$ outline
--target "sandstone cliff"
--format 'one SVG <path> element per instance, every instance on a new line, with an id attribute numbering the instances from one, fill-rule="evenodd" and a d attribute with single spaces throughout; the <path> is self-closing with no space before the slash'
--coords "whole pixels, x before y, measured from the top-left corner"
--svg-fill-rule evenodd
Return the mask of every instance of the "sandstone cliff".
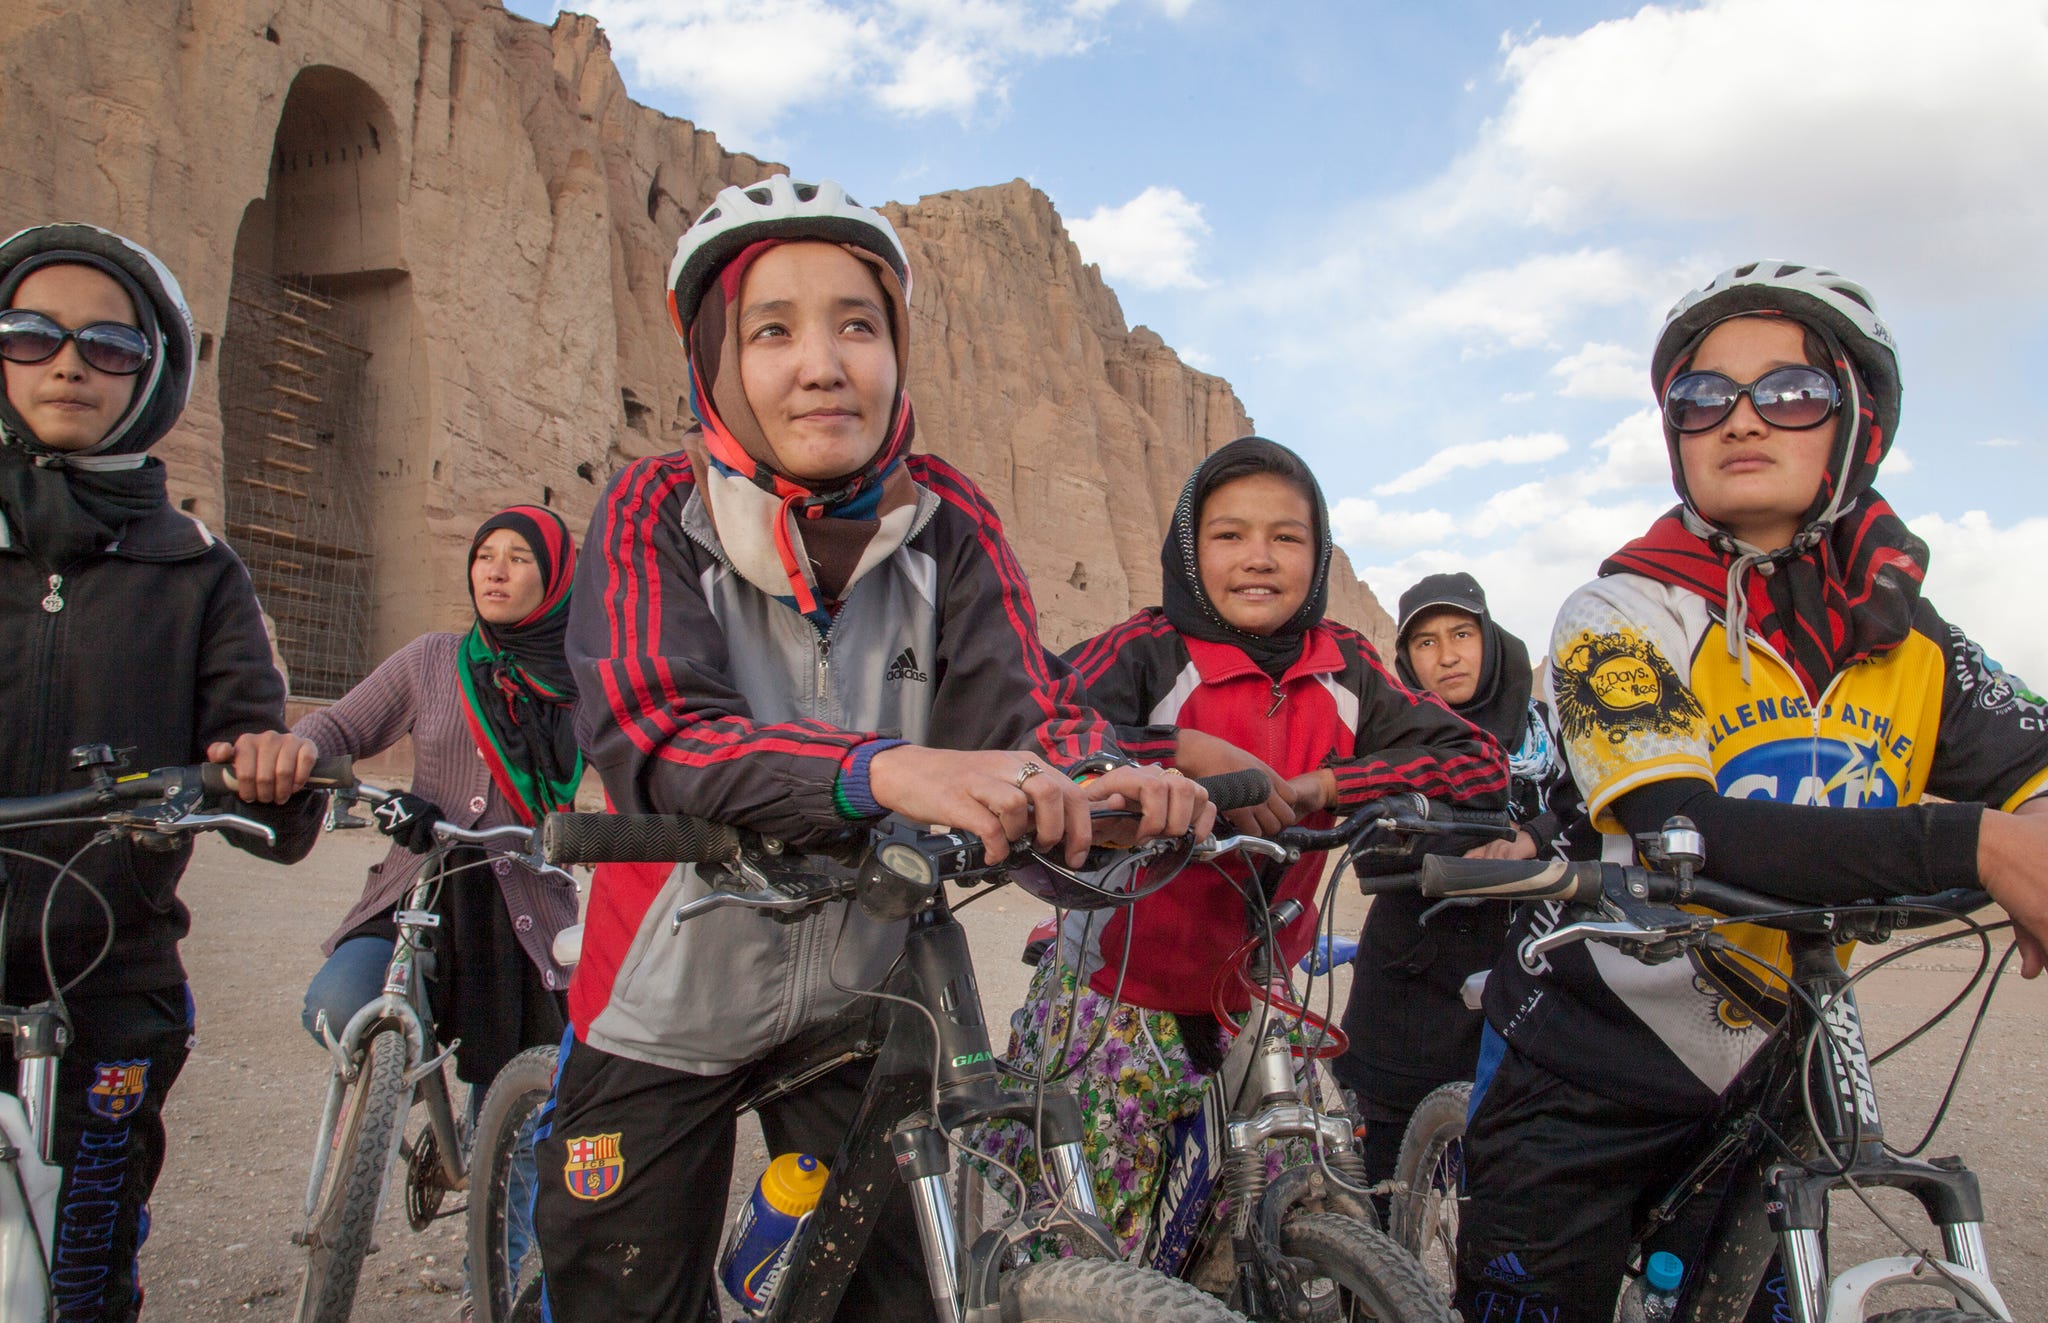
<path id="1" fill-rule="evenodd" d="M 632 456 L 677 448 L 688 425 L 683 364 L 664 311 L 665 268 L 676 236 L 724 184 L 751 181 L 780 168 L 721 148 L 712 134 L 631 101 L 595 21 L 571 14 L 543 27 L 481 0 L 199 0 L 148 6 L 117 0 L 17 0 L 0 12 L 0 223 L 8 228 L 58 217 L 87 219 L 133 235 L 159 252 L 183 280 L 206 340 L 192 410 L 159 452 L 172 466 L 174 495 L 214 527 L 231 527 L 224 493 L 244 479 L 224 463 L 221 361 L 257 353 L 226 338 L 232 293 L 260 277 L 294 277 L 362 317 L 364 435 L 348 462 L 370 477 L 366 538 L 374 558 L 373 658 L 425 628 L 458 626 L 468 615 L 460 571 L 469 534 L 482 514 L 509 502 L 545 500 L 580 527 L 609 473 Z M 1062 646 L 1156 598 L 1158 545 L 1179 484 L 1203 454 L 1251 427 L 1227 382 L 1185 366 L 1150 330 L 1127 327 L 1115 296 L 1078 254 L 1048 199 L 1020 181 L 892 206 L 915 266 L 912 380 L 923 442 L 954 459 L 989 490 L 1031 576 L 1049 638 Z M 1346 565 L 1338 566 L 1332 613 L 1384 641 L 1389 621 Z"/>

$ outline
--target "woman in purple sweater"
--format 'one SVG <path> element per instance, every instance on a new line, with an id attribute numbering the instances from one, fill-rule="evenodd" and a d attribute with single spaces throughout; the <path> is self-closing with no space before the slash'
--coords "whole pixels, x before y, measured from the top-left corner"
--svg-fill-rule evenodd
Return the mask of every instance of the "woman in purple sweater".
<path id="1" fill-rule="evenodd" d="M 379 995 L 396 936 L 391 913 L 422 868 L 436 819 L 472 829 L 535 821 L 548 812 L 572 806 L 582 767 L 571 727 L 575 690 L 562 650 L 576 551 L 561 517 L 539 506 L 516 506 L 485 520 L 472 541 L 468 573 L 476 618 L 467 633 L 428 632 L 399 650 L 339 701 L 300 720 L 293 729 L 327 755 L 373 756 L 410 734 L 414 742 L 414 779 L 401 813 L 378 815 L 395 844 L 385 859 L 371 867 L 362 896 L 327 942 L 328 959 L 306 990 L 303 1022 L 312 1035 L 321 1012 L 336 1035 L 359 1008 Z M 502 1065 L 523 1048 L 559 1040 L 568 973 L 552 960 L 551 941 L 577 915 L 573 889 L 501 857 L 479 867 L 477 853 L 459 849 L 447 861 L 453 874 L 435 904 L 442 917 L 439 971 L 427 986 L 441 1042 L 459 1038 L 457 1073 L 479 1096 Z"/>

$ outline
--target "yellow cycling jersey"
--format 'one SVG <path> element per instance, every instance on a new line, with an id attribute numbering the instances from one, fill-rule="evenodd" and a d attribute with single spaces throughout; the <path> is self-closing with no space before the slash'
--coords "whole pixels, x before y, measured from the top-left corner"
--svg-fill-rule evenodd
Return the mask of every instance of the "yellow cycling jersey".
<path id="1" fill-rule="evenodd" d="M 1818 698 L 1809 698 L 1788 663 L 1751 633 L 1747 681 L 1715 607 L 1693 591 L 1622 573 L 1585 584 L 1564 603 L 1553 632 L 1548 683 L 1562 745 L 1610 861 L 1632 861 L 1635 851 L 1612 807 L 1629 791 L 1671 779 L 1706 780 L 1723 795 L 1838 808 L 1899 808 L 1932 796 L 2008 808 L 2048 788 L 2048 708 L 1987 663 L 1979 649 L 1922 602 L 1912 631 L 1899 647 L 1843 668 Z M 1570 1078 L 1586 1074 L 1561 1063 L 1593 1033 L 1615 1070 L 1595 1065 L 1588 1083 L 1650 1106 L 1695 1106 L 1725 1089 L 1784 1010 L 1784 935 L 1740 924 L 1723 931 L 1744 953 L 1707 953 L 1650 966 L 1596 943 L 1531 958 L 1523 943 L 1560 920 L 1555 905 L 1531 907 L 1516 929 L 1517 958 L 1488 1000 L 1497 1027 L 1521 1048 Z M 1661 1080 L 1647 1066 L 1660 1046 L 1690 1076 Z"/>

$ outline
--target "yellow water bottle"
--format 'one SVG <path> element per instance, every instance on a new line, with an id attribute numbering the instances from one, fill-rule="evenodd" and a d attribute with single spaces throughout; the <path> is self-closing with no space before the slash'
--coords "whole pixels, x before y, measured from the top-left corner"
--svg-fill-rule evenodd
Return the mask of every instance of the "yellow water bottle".
<path id="1" fill-rule="evenodd" d="M 789 1248 L 819 1202 L 828 1174 L 825 1165 L 810 1154 L 784 1154 L 771 1161 L 736 1221 L 719 1264 L 719 1276 L 728 1294 L 749 1314 L 758 1314 L 767 1309 L 786 1264 Z"/>

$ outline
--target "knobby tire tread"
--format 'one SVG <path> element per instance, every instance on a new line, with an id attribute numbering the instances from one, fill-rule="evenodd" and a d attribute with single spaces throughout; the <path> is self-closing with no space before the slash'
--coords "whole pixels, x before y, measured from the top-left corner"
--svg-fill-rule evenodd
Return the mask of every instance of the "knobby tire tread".
<path id="1" fill-rule="evenodd" d="M 1004 1274 L 1001 1279 L 1001 1317 L 1004 1323 L 1226 1323 L 1243 1317 L 1193 1285 L 1123 1261 L 1073 1258 L 1044 1260 Z"/>
<path id="2" fill-rule="evenodd" d="M 1409 1117 L 1393 1177 L 1409 1191 L 1392 1199 L 1387 1228 L 1401 1248 L 1420 1260 L 1426 1248 L 1421 1241 L 1428 1223 L 1429 1203 L 1439 1197 L 1429 1181 L 1446 1143 L 1463 1138 L 1473 1085 L 1467 1081 L 1453 1081 L 1430 1091 Z"/>
<path id="3" fill-rule="evenodd" d="M 1358 1308 L 1380 1323 L 1454 1323 L 1455 1317 L 1445 1294 L 1431 1281 L 1420 1265 L 1389 1236 L 1341 1214 L 1300 1214 L 1282 1225 L 1282 1252 L 1310 1261 L 1351 1297 L 1352 1311 L 1346 1318 L 1358 1319 Z"/>
<path id="4" fill-rule="evenodd" d="M 375 1033 L 365 1054 L 363 1070 L 350 1089 L 359 1094 L 352 1108 L 345 1108 L 342 1122 L 350 1129 L 331 1158 L 325 1197 L 310 1226 L 318 1241 L 308 1248 L 306 1269 L 297 1316 L 299 1323 L 346 1323 L 351 1313 L 362 1265 L 370 1246 L 385 1185 L 409 1107 L 410 1093 L 404 1082 L 407 1055 L 404 1036 L 394 1029 Z"/>
<path id="5" fill-rule="evenodd" d="M 506 1063 L 493 1080 L 480 1107 L 471 1153 L 469 1198 L 466 1225 L 467 1254 L 472 1276 L 472 1304 L 475 1323 L 505 1323 L 512 1315 L 513 1285 L 505 1250 L 510 1168 L 519 1128 L 530 1113 L 551 1091 L 559 1050 L 554 1045 L 528 1048 Z"/>

